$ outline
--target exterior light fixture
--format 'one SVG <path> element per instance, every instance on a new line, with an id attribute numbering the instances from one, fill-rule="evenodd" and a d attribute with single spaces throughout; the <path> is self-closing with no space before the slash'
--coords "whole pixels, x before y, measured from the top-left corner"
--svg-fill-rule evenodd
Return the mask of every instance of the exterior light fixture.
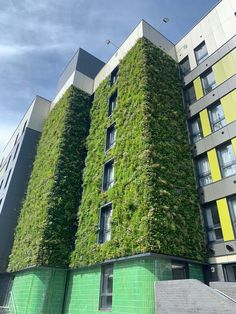
<path id="1" fill-rule="evenodd" d="M 119 47 L 113 43 L 110 39 L 108 39 L 104 42 L 108 45 L 110 45 L 110 44 L 114 46 L 114 47 L 118 49 Z"/>

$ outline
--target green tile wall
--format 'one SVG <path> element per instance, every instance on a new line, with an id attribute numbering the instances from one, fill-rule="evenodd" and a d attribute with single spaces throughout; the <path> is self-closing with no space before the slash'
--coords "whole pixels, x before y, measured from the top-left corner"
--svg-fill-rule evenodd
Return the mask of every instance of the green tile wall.
<path id="1" fill-rule="evenodd" d="M 17 274 L 14 279 L 12 288 L 12 292 L 14 297 L 17 313 L 18 314 L 60 314 L 62 309 L 63 299 L 65 287 L 66 278 L 67 270 L 44 268 L 34 269 L 22 272 Z M 11 313 L 14 313 L 12 299 L 10 299 L 10 304 Z"/>
<path id="2" fill-rule="evenodd" d="M 200 281 L 205 282 L 203 271 L 203 266 L 199 264 L 193 264 L 189 263 L 189 278 L 192 279 L 196 279 Z"/>
<path id="3" fill-rule="evenodd" d="M 154 314 L 154 282 L 158 280 L 168 280 L 172 279 L 171 266 L 170 260 L 149 258 L 143 259 L 135 259 L 127 261 L 114 263 L 113 276 L 113 304 L 111 313 L 116 314 Z M 71 275 L 67 297 L 66 314 L 87 314 L 104 313 L 98 310 L 99 306 L 100 272 L 100 267 L 92 267 L 72 272 Z"/>

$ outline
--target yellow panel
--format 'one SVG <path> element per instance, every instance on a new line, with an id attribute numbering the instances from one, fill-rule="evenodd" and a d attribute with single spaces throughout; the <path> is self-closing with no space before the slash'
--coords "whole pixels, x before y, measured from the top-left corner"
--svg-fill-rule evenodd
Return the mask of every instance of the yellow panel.
<path id="1" fill-rule="evenodd" d="M 236 49 L 235 49 L 225 56 L 215 64 L 212 67 L 215 78 L 215 80 L 218 85 L 222 83 L 229 78 L 235 74 L 236 74 Z"/>
<path id="2" fill-rule="evenodd" d="M 234 240 L 234 234 L 231 222 L 228 206 L 227 202 L 225 198 L 222 199 L 218 200 L 217 201 L 217 206 L 220 220 L 221 224 L 224 241 L 227 241 Z"/>
<path id="3" fill-rule="evenodd" d="M 226 77 L 226 76 L 223 65 L 223 59 L 221 59 L 221 60 L 217 62 L 217 63 L 212 66 L 212 69 L 214 74 L 215 80 L 217 84 L 218 85 L 225 81 Z"/>
<path id="4" fill-rule="evenodd" d="M 196 78 L 193 82 L 195 91 L 196 97 L 197 100 L 204 96 L 203 89 L 202 90 L 202 85 L 200 77 Z"/>
<path id="5" fill-rule="evenodd" d="M 227 124 L 232 122 L 232 121 L 236 120 L 236 90 L 234 90 L 234 91 L 230 93 L 221 99 L 221 103 L 223 108 L 224 113 Z"/>
<path id="6" fill-rule="evenodd" d="M 225 79 L 227 79 L 234 75 L 236 73 L 236 69 L 234 63 L 233 54 L 232 52 L 228 54 L 222 59 L 223 63 L 224 70 L 226 75 Z"/>
<path id="7" fill-rule="evenodd" d="M 234 138 L 231 140 L 234 152 L 234 153 L 236 157 L 236 138 Z"/>
<path id="8" fill-rule="evenodd" d="M 200 112 L 200 117 L 202 128 L 203 133 L 204 137 L 210 134 L 211 134 L 211 128 L 208 115 L 207 109 L 204 110 Z"/>
<path id="9" fill-rule="evenodd" d="M 220 170 L 217 156 L 216 151 L 217 150 L 213 149 L 207 152 L 209 163 L 209 164 L 211 171 L 212 180 L 213 182 L 217 181 L 221 179 L 221 174 Z"/>

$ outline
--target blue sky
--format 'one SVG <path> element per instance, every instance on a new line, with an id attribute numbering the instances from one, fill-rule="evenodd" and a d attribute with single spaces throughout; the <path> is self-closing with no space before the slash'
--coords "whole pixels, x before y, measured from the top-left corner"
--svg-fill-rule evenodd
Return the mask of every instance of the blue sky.
<path id="1" fill-rule="evenodd" d="M 0 0 L 0 70 L 0 151 L 1 151 L 35 96 L 39 95 L 50 100 L 54 98 L 58 79 L 66 64 L 80 46 L 105 62 L 114 52 L 114 47 L 105 45 L 105 39 L 111 39 L 118 47 L 125 39 L 142 18 L 155 27 L 159 25 L 163 17 L 170 17 L 170 23 L 160 25 L 159 31 L 174 43 L 181 39 L 204 14 L 220 0 L 123 0 L 116 1 L 106 0 L 43 0 L 39 1 L 31 0 Z"/>

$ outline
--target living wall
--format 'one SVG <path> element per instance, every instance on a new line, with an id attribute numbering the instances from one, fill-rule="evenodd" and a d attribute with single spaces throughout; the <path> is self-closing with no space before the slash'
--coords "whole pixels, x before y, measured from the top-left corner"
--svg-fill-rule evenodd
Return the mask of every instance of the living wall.
<path id="1" fill-rule="evenodd" d="M 69 255 L 73 247 L 76 228 L 76 218 L 77 210 L 81 197 L 82 173 L 86 153 L 85 146 L 85 140 L 87 136 L 89 128 L 89 118 L 90 102 L 89 95 L 71 86 L 50 113 L 44 125 L 40 141 L 37 149 L 37 153 L 27 191 L 16 230 L 14 243 L 9 264 L 9 270 L 14 271 L 34 265 L 55 266 L 67 266 Z"/>
<path id="2" fill-rule="evenodd" d="M 182 101 L 181 89 L 177 65 L 173 59 L 156 47 L 146 39 L 140 39 L 120 63 L 119 70 L 119 80 L 111 88 L 109 78 L 105 79 L 96 91 L 91 112 L 91 124 L 90 133 L 87 139 L 87 150 L 86 167 L 84 172 L 82 200 L 78 215 L 79 223 L 75 250 L 72 255 L 71 266 L 75 267 L 103 261 L 107 259 L 147 252 L 155 252 L 202 260 L 205 254 L 202 228 L 195 188 L 193 168 Z M 98 235 L 100 207 L 112 200 L 111 240 L 102 244 L 98 244 Z M 114 157 L 115 179 L 115 185 L 107 191 L 102 193 L 102 183 L 104 162 Z M 106 129 L 115 121 L 117 130 L 115 146 L 106 153 L 104 151 L 106 136 Z M 111 117 L 108 117 L 108 98 L 118 89 L 118 103 Z"/>

